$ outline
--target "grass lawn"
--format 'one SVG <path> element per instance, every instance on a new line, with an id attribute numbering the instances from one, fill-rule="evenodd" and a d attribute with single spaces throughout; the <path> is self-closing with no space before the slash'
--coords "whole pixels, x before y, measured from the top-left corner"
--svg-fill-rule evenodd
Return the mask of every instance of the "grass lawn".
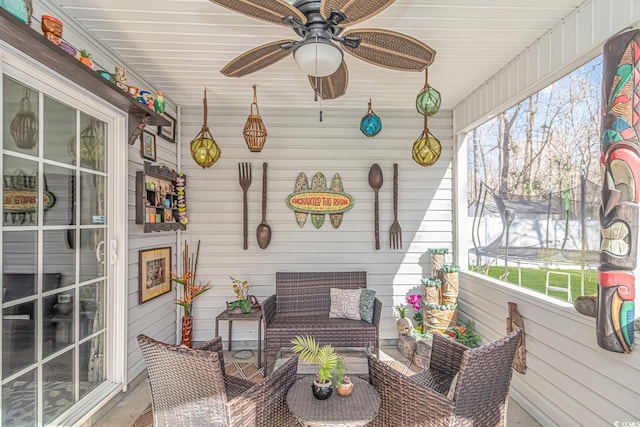
<path id="1" fill-rule="evenodd" d="M 571 278 L 571 285 L 572 297 L 574 301 L 580 294 L 581 272 L 577 269 L 572 269 L 538 268 L 526 268 L 522 267 L 520 270 L 522 286 L 544 294 L 545 292 L 546 275 L 549 270 L 555 273 L 568 273 Z M 597 285 L 597 271 L 594 269 L 584 271 L 584 295 L 596 294 Z M 554 274 L 549 275 L 549 286 L 567 287 L 568 279 L 566 275 Z M 504 273 L 504 266 L 491 266 L 487 275 L 499 280 Z M 518 267 L 508 267 L 508 283 L 518 285 Z M 567 294 L 564 292 L 550 291 L 548 295 L 562 300 L 567 301 Z"/>

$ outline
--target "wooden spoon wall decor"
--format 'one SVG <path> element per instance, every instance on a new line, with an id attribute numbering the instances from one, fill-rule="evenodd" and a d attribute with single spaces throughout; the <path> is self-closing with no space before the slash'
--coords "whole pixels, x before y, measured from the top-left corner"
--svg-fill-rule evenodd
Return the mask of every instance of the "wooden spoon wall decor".
<path id="1" fill-rule="evenodd" d="M 265 249 L 269 245 L 271 238 L 271 229 L 266 220 L 267 192 L 267 164 L 265 161 L 263 164 L 263 175 L 262 198 L 262 218 L 261 222 L 258 226 L 256 232 L 256 236 L 258 245 L 261 249 Z"/>
<path id="2" fill-rule="evenodd" d="M 374 191 L 375 195 L 374 208 L 375 230 L 375 249 L 378 250 L 380 249 L 379 233 L 379 215 L 378 190 L 382 187 L 383 183 L 383 175 L 382 171 L 380 167 L 376 162 L 371 167 L 369 172 L 368 179 L 369 184 Z"/>

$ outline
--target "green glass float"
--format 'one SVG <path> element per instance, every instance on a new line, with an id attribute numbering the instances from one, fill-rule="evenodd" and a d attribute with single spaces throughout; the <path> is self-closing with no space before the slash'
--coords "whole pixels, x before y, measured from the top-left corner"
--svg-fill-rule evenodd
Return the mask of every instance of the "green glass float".
<path id="1" fill-rule="evenodd" d="M 422 115 L 432 116 L 438 112 L 440 108 L 441 104 L 441 97 L 440 92 L 430 86 L 426 86 L 418 95 L 416 99 L 416 108 L 418 112 Z"/>
<path id="2" fill-rule="evenodd" d="M 426 167 L 431 166 L 438 160 L 441 154 L 442 148 L 440 141 L 436 137 L 431 134 L 427 127 L 425 128 L 420 136 L 415 142 L 412 149 L 412 156 L 415 161 L 422 166 Z"/>
<path id="3" fill-rule="evenodd" d="M 207 123 L 207 105 L 206 90 L 205 90 L 203 99 L 204 109 L 204 123 L 202 128 L 199 133 L 190 144 L 190 149 L 192 157 L 198 165 L 204 168 L 210 167 L 219 159 L 221 152 L 209 130 Z"/>
<path id="4" fill-rule="evenodd" d="M 382 127 L 382 123 L 380 117 L 373 112 L 372 107 L 371 100 L 370 98 L 368 105 L 368 110 L 366 114 L 362 119 L 360 125 L 360 130 L 365 136 L 370 137 L 374 137 L 381 131 Z"/>
<path id="5" fill-rule="evenodd" d="M 428 67 L 425 71 L 425 83 L 423 88 L 416 98 L 416 108 L 419 114 L 429 116 L 433 116 L 439 111 L 441 104 L 441 94 L 435 89 L 431 87 L 428 82 Z"/>

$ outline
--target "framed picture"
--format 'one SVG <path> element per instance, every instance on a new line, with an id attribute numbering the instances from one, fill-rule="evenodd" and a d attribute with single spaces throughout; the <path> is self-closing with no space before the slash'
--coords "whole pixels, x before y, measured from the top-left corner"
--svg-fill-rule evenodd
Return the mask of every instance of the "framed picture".
<path id="1" fill-rule="evenodd" d="M 175 122 L 176 124 L 176 119 L 169 115 L 165 113 L 161 115 L 171 123 L 169 126 L 158 126 L 158 135 L 171 142 L 171 143 L 175 143 L 176 137 L 176 129 Z"/>
<path id="2" fill-rule="evenodd" d="M 164 294 L 170 292 L 172 288 L 170 277 L 171 267 L 171 247 L 165 247 L 139 251 L 139 304 L 142 304 L 154 298 Z"/>
<path id="3" fill-rule="evenodd" d="M 156 161 L 156 136 L 148 131 L 143 131 L 141 138 L 141 157 L 152 161 Z"/>

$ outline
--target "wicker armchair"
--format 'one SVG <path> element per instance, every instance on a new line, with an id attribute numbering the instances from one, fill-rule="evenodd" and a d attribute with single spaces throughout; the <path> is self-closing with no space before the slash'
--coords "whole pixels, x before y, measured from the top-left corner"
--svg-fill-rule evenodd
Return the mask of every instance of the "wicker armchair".
<path id="1" fill-rule="evenodd" d="M 516 349 L 522 333 L 521 329 L 516 329 L 512 333 L 493 343 L 474 349 L 470 349 L 439 334 L 434 334 L 430 368 L 408 378 L 380 361 L 372 354 L 368 355 L 370 382 L 378 391 L 381 399 L 380 412 L 370 425 L 387 427 L 402 426 L 480 426 L 484 427 L 500 425 L 506 425 L 507 404 L 512 371 L 512 363 Z M 457 380 L 453 388 L 453 395 L 449 399 L 449 389 L 457 373 Z"/>
<path id="2" fill-rule="evenodd" d="M 183 426 L 276 426 L 294 425 L 295 421 L 287 407 L 285 398 L 288 390 L 295 381 L 297 372 L 297 357 L 293 357 L 259 384 L 224 374 L 224 363 L 221 338 L 217 337 L 197 349 L 191 349 L 163 343 L 143 335 L 137 337 L 148 370 L 154 426 L 178 427 Z"/>

